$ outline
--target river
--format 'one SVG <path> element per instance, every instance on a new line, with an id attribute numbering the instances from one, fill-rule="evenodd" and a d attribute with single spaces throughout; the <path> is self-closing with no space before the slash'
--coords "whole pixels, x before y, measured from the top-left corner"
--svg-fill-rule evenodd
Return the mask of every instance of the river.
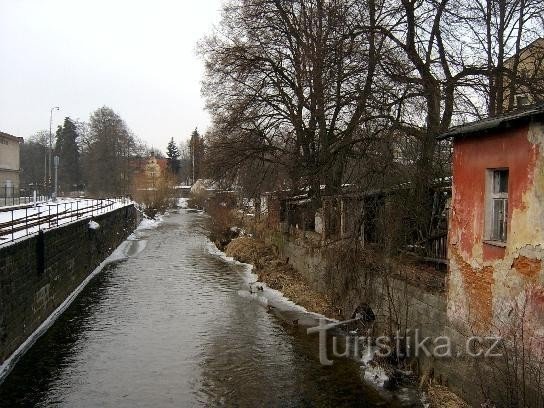
<path id="1" fill-rule="evenodd" d="M 126 246 L 126 259 L 108 266 L 94 278 L 44 335 L 24 354 L 0 387 L 0 407 L 190 407 L 194 406 L 275 407 L 402 406 L 398 396 L 390 395 L 363 381 L 360 366 L 352 360 L 338 360 L 330 367 L 321 366 L 318 358 L 317 335 L 306 335 L 306 328 L 281 317 L 287 314 L 301 312 L 269 308 L 259 296 L 248 293 L 246 268 L 242 265 L 226 261 L 212 252 L 204 230 L 206 215 L 179 210 L 167 216 L 157 228 L 138 229 Z"/>

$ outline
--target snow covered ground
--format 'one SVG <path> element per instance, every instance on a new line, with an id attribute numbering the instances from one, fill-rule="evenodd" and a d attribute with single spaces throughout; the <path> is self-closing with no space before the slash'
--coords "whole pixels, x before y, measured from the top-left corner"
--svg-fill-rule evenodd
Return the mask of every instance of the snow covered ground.
<path id="1" fill-rule="evenodd" d="M 41 230 L 52 228 L 75 221 L 88 218 L 109 212 L 127 205 L 131 204 L 131 201 L 124 199 L 105 199 L 101 200 L 93 199 L 82 199 L 60 198 L 55 202 L 41 202 L 27 208 L 5 207 L 0 207 L 0 245 L 34 234 Z"/>

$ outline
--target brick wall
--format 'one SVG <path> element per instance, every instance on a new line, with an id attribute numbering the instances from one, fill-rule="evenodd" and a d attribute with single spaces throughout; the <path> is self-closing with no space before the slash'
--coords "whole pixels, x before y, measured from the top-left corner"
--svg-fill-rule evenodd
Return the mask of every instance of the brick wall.
<path id="1" fill-rule="evenodd" d="M 88 227 L 89 220 L 84 220 L 44 232 L 0 249 L 0 364 L 24 342 L 27 338 L 108 255 L 135 229 L 138 221 L 138 215 L 134 206 L 128 206 L 94 218 L 101 228 L 94 230 Z"/>

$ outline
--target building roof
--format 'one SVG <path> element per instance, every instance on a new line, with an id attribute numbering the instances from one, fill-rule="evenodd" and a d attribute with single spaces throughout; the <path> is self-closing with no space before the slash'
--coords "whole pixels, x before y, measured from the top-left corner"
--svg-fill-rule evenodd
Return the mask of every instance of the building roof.
<path id="1" fill-rule="evenodd" d="M 537 120 L 544 121 L 544 104 L 529 106 L 522 110 L 518 110 L 494 117 L 489 118 L 452 128 L 447 132 L 438 136 L 438 139 L 454 138 L 472 136 L 482 136 L 494 131 L 507 129 Z"/>
<path id="2" fill-rule="evenodd" d="M 13 136 L 4 132 L 1 132 L 0 130 L 0 136 L 7 139 L 14 141 L 18 141 L 19 143 L 23 143 L 23 141 L 24 141 L 22 137 L 19 137 Z"/>
<path id="3" fill-rule="evenodd" d="M 133 170 L 140 171 L 144 171 L 146 167 L 152 158 L 154 158 L 161 171 L 164 171 L 168 169 L 168 158 L 158 158 L 153 155 L 146 157 L 135 157 L 129 158 L 129 164 Z"/>
<path id="4" fill-rule="evenodd" d="M 519 54 L 522 54 L 528 51 L 531 53 L 535 53 L 542 52 L 544 49 L 544 37 L 539 37 L 526 46 L 524 47 L 519 50 Z M 505 62 L 506 64 L 513 60 L 516 54 L 514 54 L 506 59 Z"/>

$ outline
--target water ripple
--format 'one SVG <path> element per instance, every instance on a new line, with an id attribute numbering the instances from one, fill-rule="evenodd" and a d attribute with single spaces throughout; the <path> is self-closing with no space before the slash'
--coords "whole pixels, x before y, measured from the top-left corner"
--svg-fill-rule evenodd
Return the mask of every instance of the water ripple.
<path id="1" fill-rule="evenodd" d="M 378 406 L 382 401 L 361 383 L 358 367 L 350 362 L 340 362 L 331 367 L 321 367 L 318 362 L 316 341 L 267 311 L 263 304 L 248 293 L 242 276 L 243 266 L 228 263 L 208 252 L 206 239 L 202 231 L 206 218 L 198 214 L 182 213 L 169 216 L 158 228 L 134 234 L 126 261 L 107 268 L 94 279 L 49 330 L 21 359 L 0 388 L 0 406 L 125 407 L 235 406 L 240 407 L 271 406 Z"/>

